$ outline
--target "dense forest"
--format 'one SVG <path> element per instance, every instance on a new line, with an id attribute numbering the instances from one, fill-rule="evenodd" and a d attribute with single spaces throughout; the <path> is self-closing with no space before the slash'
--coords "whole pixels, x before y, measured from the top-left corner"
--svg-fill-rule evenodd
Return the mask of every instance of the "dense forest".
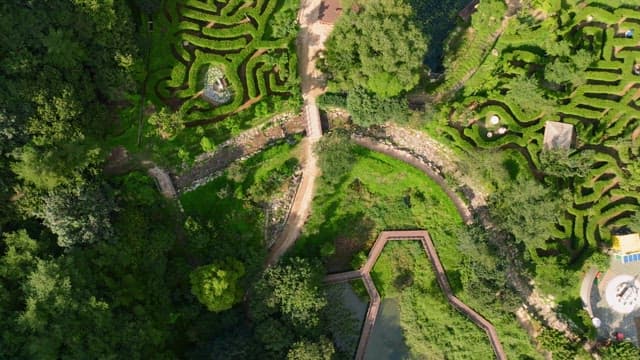
<path id="1" fill-rule="evenodd" d="M 106 161 L 113 147 L 113 129 L 121 128 L 121 109 L 137 106 L 130 101 L 141 91 L 145 68 L 144 50 L 148 47 L 143 31 L 148 17 L 160 10 L 161 1 L 15 1 L 0 3 L 0 125 L 0 199 L 0 358 L 14 359 L 159 358 L 329 358 L 336 352 L 326 336 L 326 298 L 320 281 L 323 270 L 316 262 L 293 258 L 263 273 L 264 251 L 261 214 L 256 205 L 289 174 L 277 168 L 263 176 L 251 172 L 245 182 L 224 184 L 249 194 L 229 201 L 234 207 L 209 219 L 182 213 L 176 203 L 162 197 L 142 167 L 136 165 L 133 172 L 104 172 Z M 255 171 L 264 160 L 262 155 L 240 166 L 247 172 Z M 292 170 L 298 164 L 294 159 L 288 163 Z M 229 204 L 219 200 L 220 208 Z"/>

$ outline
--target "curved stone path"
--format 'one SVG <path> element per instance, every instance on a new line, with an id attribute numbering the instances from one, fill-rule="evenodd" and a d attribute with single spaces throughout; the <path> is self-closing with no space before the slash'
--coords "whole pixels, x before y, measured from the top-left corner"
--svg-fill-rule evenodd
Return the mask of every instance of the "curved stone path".
<path id="1" fill-rule="evenodd" d="M 445 295 L 449 303 L 487 333 L 497 359 L 504 360 L 506 356 L 496 330 L 490 322 L 455 296 L 450 286 L 443 266 L 439 258 L 435 247 L 427 231 L 421 230 L 412 230 L 410 231 L 384 231 L 379 235 L 370 251 L 366 262 L 359 270 L 329 275 L 325 278 L 325 283 L 330 284 L 340 283 L 362 278 L 371 300 L 366 315 L 356 353 L 355 359 L 360 360 L 364 358 L 368 341 L 376 320 L 380 303 L 380 296 L 370 275 L 372 269 L 388 241 L 395 240 L 407 240 L 420 241 L 426 254 L 429 259 L 434 270 L 438 284 Z"/>

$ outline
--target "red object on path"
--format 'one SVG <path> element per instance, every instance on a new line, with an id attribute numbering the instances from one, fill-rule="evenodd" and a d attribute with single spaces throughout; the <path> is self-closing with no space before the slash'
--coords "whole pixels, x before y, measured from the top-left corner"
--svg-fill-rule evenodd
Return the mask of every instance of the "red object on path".
<path id="1" fill-rule="evenodd" d="M 624 334 L 620 332 L 617 332 L 615 335 L 617 341 L 623 341 L 624 339 Z"/>

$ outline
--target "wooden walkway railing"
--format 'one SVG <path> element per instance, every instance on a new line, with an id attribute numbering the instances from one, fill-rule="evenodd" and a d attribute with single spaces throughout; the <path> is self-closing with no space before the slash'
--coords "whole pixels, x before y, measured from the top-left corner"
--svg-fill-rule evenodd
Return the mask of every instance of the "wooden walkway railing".
<path id="1" fill-rule="evenodd" d="M 487 333 L 497 359 L 502 360 L 507 359 L 497 333 L 495 329 L 491 323 L 455 296 L 448 282 L 444 268 L 440 261 L 435 247 L 427 231 L 421 230 L 413 230 L 409 231 L 384 231 L 379 235 L 370 251 L 367 260 L 360 270 L 328 275 L 325 279 L 325 283 L 330 284 L 340 283 L 362 278 L 371 300 L 365 318 L 355 358 L 357 360 L 363 359 L 369 338 L 377 317 L 380 304 L 380 296 L 370 275 L 372 269 L 388 241 L 393 240 L 409 240 L 420 241 L 434 269 L 437 281 L 448 301 L 452 306 L 465 315 L 479 327 Z"/>

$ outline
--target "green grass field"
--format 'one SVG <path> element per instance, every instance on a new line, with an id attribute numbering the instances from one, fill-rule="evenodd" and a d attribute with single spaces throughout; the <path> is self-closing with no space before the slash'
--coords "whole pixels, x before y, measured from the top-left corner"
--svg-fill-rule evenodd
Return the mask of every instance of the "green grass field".
<path id="1" fill-rule="evenodd" d="M 316 258 L 321 257 L 330 273 L 351 269 L 351 263 L 362 260 L 380 231 L 398 229 L 427 229 L 431 235 L 456 295 L 487 317 L 495 326 L 509 355 L 516 358 L 523 354 L 535 358 L 539 357 L 527 334 L 519 325 L 509 307 L 496 300 L 496 285 L 468 277 L 469 267 L 480 255 L 464 248 L 459 235 L 466 229 L 452 202 L 437 184 L 420 171 L 400 161 L 356 146 L 357 160 L 350 173 L 335 186 L 319 179 L 311 215 L 294 250 L 296 254 Z M 446 304 L 438 287 L 433 281 L 433 274 L 425 254 L 419 247 L 403 250 L 405 245 L 391 243 L 398 248 L 390 252 L 386 249 L 375 267 L 374 278 L 383 296 L 402 298 L 403 318 L 416 354 L 443 351 L 453 342 L 461 359 L 475 351 L 484 354 L 487 349 L 490 358 L 492 352 L 484 333 Z M 423 324 L 430 324 L 428 318 L 433 317 L 443 327 L 451 315 L 456 325 L 439 334 L 441 341 L 434 344 L 423 340 L 434 335 Z M 458 331 L 458 321 L 462 329 L 468 329 L 483 341 L 478 349 L 473 349 L 464 343 L 463 331 Z M 411 272 L 422 285 L 400 291 L 393 285 Z M 486 277 L 491 278 L 505 277 L 501 269 L 493 268 Z M 359 294 L 365 293 L 362 286 L 354 286 Z M 431 307 L 439 310 L 432 314 Z M 425 294 L 434 296 L 426 299 Z M 481 293 L 475 291 L 479 286 Z"/>
<path id="2" fill-rule="evenodd" d="M 453 234 L 464 225 L 453 204 L 439 186 L 420 171 L 395 159 L 357 147 L 358 160 L 349 175 L 336 188 L 320 179 L 317 185 L 317 191 L 313 203 L 312 213 L 295 248 L 296 252 L 311 256 L 317 256 L 323 248 L 331 245 L 335 246 L 335 256 L 325 258 L 330 269 L 336 271 L 349 269 L 352 256 L 359 252 L 367 252 L 380 231 L 395 229 L 427 229 L 451 249 L 455 248 L 455 240 Z M 456 256 L 445 249 L 443 256 L 452 258 Z"/>

